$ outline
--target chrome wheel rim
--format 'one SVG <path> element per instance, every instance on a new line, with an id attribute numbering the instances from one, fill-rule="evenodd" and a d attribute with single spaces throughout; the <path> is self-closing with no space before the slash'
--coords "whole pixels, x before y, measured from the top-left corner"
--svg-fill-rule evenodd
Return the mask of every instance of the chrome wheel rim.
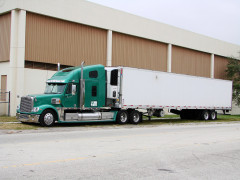
<path id="1" fill-rule="evenodd" d="M 124 112 L 122 112 L 120 118 L 121 122 L 124 123 L 127 121 L 127 114 Z"/>
<path id="2" fill-rule="evenodd" d="M 133 117 L 133 121 L 136 122 L 138 122 L 140 117 L 138 113 L 134 113 Z"/>
<path id="3" fill-rule="evenodd" d="M 216 116 L 215 112 L 213 112 L 211 113 L 211 117 L 213 120 L 217 117 Z"/>
<path id="4" fill-rule="evenodd" d="M 209 115 L 206 111 L 204 114 L 204 119 L 207 120 L 208 120 L 209 116 Z"/>
<path id="5" fill-rule="evenodd" d="M 47 113 L 44 117 L 44 123 L 47 125 L 51 125 L 53 123 L 54 119 L 53 115 L 51 113 Z"/>

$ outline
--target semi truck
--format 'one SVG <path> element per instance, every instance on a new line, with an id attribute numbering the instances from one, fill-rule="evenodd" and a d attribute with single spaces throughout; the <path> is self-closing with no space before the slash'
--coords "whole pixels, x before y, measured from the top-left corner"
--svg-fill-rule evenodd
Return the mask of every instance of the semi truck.
<path id="1" fill-rule="evenodd" d="M 21 97 L 20 105 L 17 108 L 17 119 L 22 122 L 32 122 L 39 123 L 43 126 L 53 126 L 55 122 L 61 123 L 100 122 L 105 122 L 110 121 L 122 124 L 130 123 L 136 124 L 141 123 L 144 110 L 148 116 L 153 116 L 161 117 L 164 108 L 171 112 L 179 115 L 183 119 L 192 119 L 213 120 L 217 119 L 217 110 L 222 110 L 229 111 L 232 107 L 232 81 L 201 77 L 165 72 L 134 68 L 126 67 L 105 67 L 102 65 L 94 65 L 84 66 L 83 62 L 80 67 L 71 67 L 56 72 L 51 78 L 46 81 L 46 88 L 44 94 L 33 95 L 29 95 Z"/>

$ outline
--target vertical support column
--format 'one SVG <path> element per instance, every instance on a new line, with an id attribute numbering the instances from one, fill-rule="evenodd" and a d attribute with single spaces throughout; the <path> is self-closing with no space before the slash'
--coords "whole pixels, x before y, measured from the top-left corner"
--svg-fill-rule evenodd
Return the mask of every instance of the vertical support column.
<path id="1" fill-rule="evenodd" d="M 211 59 L 210 72 L 210 78 L 214 78 L 214 54 L 211 54 Z"/>
<path id="2" fill-rule="evenodd" d="M 108 30 L 107 37 L 107 61 L 106 66 L 112 66 L 112 31 L 110 30 Z"/>
<path id="3" fill-rule="evenodd" d="M 24 95 L 24 73 L 25 51 L 25 41 L 26 19 L 26 11 L 24 10 L 12 10 L 11 15 L 11 26 L 10 57 L 10 72 L 9 85 L 9 89 L 11 92 L 11 110 L 10 115 L 15 115 L 17 106 L 20 102 L 20 98 L 16 98 Z"/>
<path id="4" fill-rule="evenodd" d="M 167 72 L 171 72 L 171 68 L 172 58 L 172 44 L 168 44 L 167 57 Z"/>

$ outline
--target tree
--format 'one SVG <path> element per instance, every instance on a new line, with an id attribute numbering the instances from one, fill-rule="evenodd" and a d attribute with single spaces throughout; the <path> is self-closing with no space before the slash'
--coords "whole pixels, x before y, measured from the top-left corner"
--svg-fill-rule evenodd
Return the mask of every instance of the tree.
<path id="1" fill-rule="evenodd" d="M 233 88 L 232 97 L 234 101 L 237 104 L 235 105 L 240 105 L 240 64 L 238 60 L 235 59 L 237 58 L 229 58 L 229 61 L 227 66 L 226 73 L 227 79 L 232 80 L 233 82 Z"/>

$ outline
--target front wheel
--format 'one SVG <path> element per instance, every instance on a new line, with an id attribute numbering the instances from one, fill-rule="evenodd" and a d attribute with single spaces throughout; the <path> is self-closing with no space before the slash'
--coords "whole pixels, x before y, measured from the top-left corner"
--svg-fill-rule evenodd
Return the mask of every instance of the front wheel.
<path id="1" fill-rule="evenodd" d="M 55 114 L 52 110 L 48 109 L 46 110 L 44 110 L 40 116 L 39 121 L 41 126 L 48 127 L 50 127 L 54 125 L 56 118 Z"/>

